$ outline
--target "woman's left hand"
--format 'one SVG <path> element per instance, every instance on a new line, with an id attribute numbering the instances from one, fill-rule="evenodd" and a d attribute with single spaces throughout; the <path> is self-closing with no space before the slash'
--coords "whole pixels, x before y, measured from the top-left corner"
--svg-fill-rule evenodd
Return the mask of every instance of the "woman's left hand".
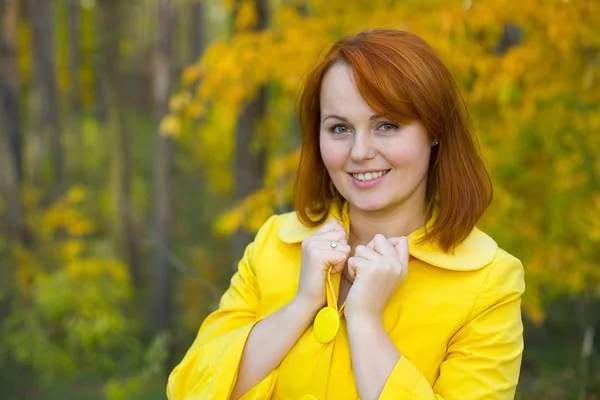
<path id="1" fill-rule="evenodd" d="M 345 313 L 348 318 L 358 315 L 382 318 L 384 309 L 389 299 L 394 293 L 407 274 L 409 253 L 407 237 L 387 238 L 378 233 L 367 246 L 357 246 L 353 257 L 349 258 L 347 262 L 349 274 L 354 281 L 347 297 Z"/>

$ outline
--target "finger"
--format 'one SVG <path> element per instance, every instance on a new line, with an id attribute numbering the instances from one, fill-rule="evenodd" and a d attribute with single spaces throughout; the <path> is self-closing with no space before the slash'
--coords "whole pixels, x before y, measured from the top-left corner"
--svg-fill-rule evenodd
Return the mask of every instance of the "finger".
<path id="1" fill-rule="evenodd" d="M 343 228 L 342 224 L 335 218 L 331 220 L 322 225 L 315 233 L 316 235 L 321 234 L 328 231 L 341 230 L 345 231 L 344 226 Z"/>
<path id="2" fill-rule="evenodd" d="M 337 247 L 332 250 L 339 253 L 342 255 L 341 261 L 330 263 L 332 266 L 331 273 L 334 274 L 341 272 L 345 266 L 345 262 L 350 254 L 351 252 L 351 246 L 345 243 L 339 242 Z M 321 243 L 321 249 L 325 251 L 331 251 L 331 245 L 328 241 L 327 243 Z"/>
<path id="3" fill-rule="evenodd" d="M 373 239 L 374 246 L 373 250 L 389 260 L 397 259 L 398 255 L 393 245 L 381 234 L 376 234 Z"/>
<path id="4" fill-rule="evenodd" d="M 332 265 L 330 273 L 333 274 L 337 274 L 341 272 L 342 272 L 345 267 L 347 258 L 347 254 L 344 254 L 344 256 L 343 260 Z"/>
<path id="5" fill-rule="evenodd" d="M 321 250 L 332 250 L 344 253 L 348 256 L 350 254 L 351 250 L 351 246 L 340 241 L 337 245 L 336 247 L 332 248 L 331 246 L 331 242 L 329 241 L 315 241 L 313 245 L 314 249 Z"/>
<path id="6" fill-rule="evenodd" d="M 369 249 L 374 249 L 375 247 L 374 237 L 367 245 L 366 247 L 371 248 Z"/>
<path id="7" fill-rule="evenodd" d="M 401 236 L 399 237 L 391 237 L 387 238 L 388 242 L 393 246 L 395 247 L 399 242 L 405 238 L 405 236 Z"/>
<path id="8" fill-rule="evenodd" d="M 403 266 L 403 270 L 407 270 L 409 257 L 409 253 L 408 240 L 405 236 L 398 238 L 399 240 L 393 246 L 398 258 Z"/>
<path id="9" fill-rule="evenodd" d="M 330 231 L 326 231 L 319 234 L 314 234 L 308 237 L 303 240 L 303 247 L 313 247 L 313 243 L 317 243 L 316 248 L 323 248 L 323 243 L 327 243 L 330 247 L 332 241 L 344 244 L 348 244 L 348 238 L 346 232 L 342 230 L 332 230 Z"/>
<path id="10" fill-rule="evenodd" d="M 351 249 L 347 241 L 338 231 L 337 235 L 336 232 L 330 232 L 330 234 L 326 236 L 322 237 L 318 237 L 307 239 L 305 239 L 304 248 L 307 248 L 313 251 L 318 250 L 325 250 L 329 249 L 336 250 L 341 250 L 344 252 L 348 251 Z"/>
<path id="11" fill-rule="evenodd" d="M 366 246 L 364 246 L 360 245 L 355 248 L 355 253 L 353 254 L 357 257 L 376 262 L 380 262 L 383 256 L 375 251 L 375 250 Z"/>
<path id="12" fill-rule="evenodd" d="M 322 269 L 326 271 L 331 269 L 331 273 L 336 273 L 340 272 L 343 268 L 347 258 L 347 254 L 336 250 L 329 249 L 327 250 L 322 250 Z"/>
<path id="13" fill-rule="evenodd" d="M 347 262 L 349 275 L 353 281 L 357 278 L 360 274 L 361 269 L 365 269 L 370 262 L 364 258 L 358 257 L 350 257 Z"/>
<path id="14" fill-rule="evenodd" d="M 357 262 L 356 257 L 349 257 L 347 263 L 348 269 L 348 273 L 352 281 L 354 281 L 356 277 L 357 273 L 359 267 Z"/>
<path id="15" fill-rule="evenodd" d="M 324 242 L 330 243 L 331 241 L 335 241 L 341 243 L 348 244 L 348 236 L 345 231 L 341 230 L 334 230 L 330 231 L 326 231 L 318 235 L 314 235 L 311 237 L 311 241 Z"/>
<path id="16" fill-rule="evenodd" d="M 334 230 L 330 231 L 327 231 L 320 234 L 316 234 L 307 238 L 310 241 L 318 241 L 320 242 L 325 241 L 327 242 L 336 241 L 336 242 L 348 244 L 348 236 L 346 232 L 342 230 Z"/>

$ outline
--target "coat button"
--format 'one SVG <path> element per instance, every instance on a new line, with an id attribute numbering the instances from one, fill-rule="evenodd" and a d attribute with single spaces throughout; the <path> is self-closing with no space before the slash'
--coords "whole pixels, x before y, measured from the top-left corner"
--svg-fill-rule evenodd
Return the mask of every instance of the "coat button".
<path id="1" fill-rule="evenodd" d="M 298 399 L 301 400 L 318 400 L 317 397 L 314 396 L 310 394 L 304 394 Z"/>
<path id="2" fill-rule="evenodd" d="M 340 321 L 338 311 L 331 307 L 324 307 L 316 315 L 313 328 L 315 337 L 319 342 L 325 344 L 331 342 L 338 332 Z"/>

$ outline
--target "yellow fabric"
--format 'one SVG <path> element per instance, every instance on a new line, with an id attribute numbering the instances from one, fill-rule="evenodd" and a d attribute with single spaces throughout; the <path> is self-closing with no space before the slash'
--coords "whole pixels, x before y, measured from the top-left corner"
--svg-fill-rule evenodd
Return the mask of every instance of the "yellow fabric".
<path id="1" fill-rule="evenodd" d="M 388 379 L 379 399 L 448 400 L 513 399 L 518 378 L 523 348 L 520 302 L 525 286 L 522 266 L 519 260 L 499 248 L 491 238 L 476 228 L 451 256 L 442 252 L 435 244 L 417 242 L 424 232 L 423 228 L 409 235 L 410 254 L 409 273 L 389 302 L 384 313 L 384 328 L 402 355 Z M 300 269 L 301 241 L 319 228 L 308 228 L 301 224 L 294 213 L 272 216 L 261 228 L 253 242 L 249 244 L 228 289 L 221 299 L 219 309 L 205 319 L 194 342 L 181 362 L 171 373 L 166 391 L 170 400 L 228 399 L 235 383 L 243 349 L 250 332 L 256 322 L 267 317 L 288 303 L 296 293 Z M 317 341 L 311 324 L 277 368 L 268 376 L 243 396 L 244 400 L 255 399 L 296 400 L 307 394 L 319 400 L 359 399 L 352 369 L 350 348 L 345 318 L 341 318 L 338 334 L 331 342 L 324 344 Z M 337 296 L 340 274 L 330 276 L 335 296 L 328 293 L 328 305 L 338 309 L 333 297 Z M 333 206 L 328 219 L 337 218 L 349 229 L 346 203 L 340 216 Z"/>

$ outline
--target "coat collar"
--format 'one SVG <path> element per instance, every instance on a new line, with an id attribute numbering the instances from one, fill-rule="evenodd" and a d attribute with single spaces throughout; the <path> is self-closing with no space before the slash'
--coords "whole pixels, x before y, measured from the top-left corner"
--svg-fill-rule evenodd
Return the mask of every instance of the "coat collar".
<path id="1" fill-rule="evenodd" d="M 453 254 L 445 253 L 436 243 L 419 241 L 425 235 L 425 228 L 431 227 L 435 221 L 439 212 L 437 208 L 426 225 L 408 235 L 410 255 L 433 266 L 445 269 L 459 271 L 469 271 L 479 269 L 490 263 L 493 259 L 498 248 L 496 242 L 490 237 L 475 227 L 467 238 L 461 243 L 457 245 Z M 279 240 L 289 244 L 301 242 L 316 231 L 320 227 L 307 227 L 300 222 L 294 211 L 285 215 L 278 233 Z M 348 232 L 350 224 L 348 213 L 348 202 L 344 201 L 341 214 L 339 210 L 339 200 L 333 200 L 326 222 L 337 217 Z"/>

